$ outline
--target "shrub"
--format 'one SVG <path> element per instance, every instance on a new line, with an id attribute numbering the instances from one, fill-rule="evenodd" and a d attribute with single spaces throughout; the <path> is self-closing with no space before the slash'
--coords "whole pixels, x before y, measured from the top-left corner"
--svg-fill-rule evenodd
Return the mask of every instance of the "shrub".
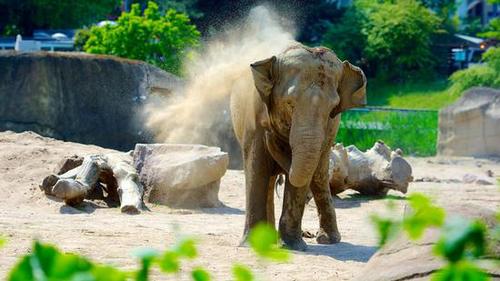
<path id="1" fill-rule="evenodd" d="M 163 15 L 159 12 L 158 5 L 153 2 L 149 2 L 147 7 L 142 15 L 139 4 L 133 4 L 130 12 L 122 14 L 118 19 L 115 25 L 109 24 L 100 27 L 96 26 L 92 27 L 90 31 L 90 35 L 84 47 L 85 52 L 97 54 L 108 54 L 133 59 L 142 60 L 157 66 L 172 73 L 179 74 L 182 60 L 186 57 L 190 48 L 196 47 L 199 43 L 200 33 L 190 21 L 187 15 L 170 9 Z"/>
<path id="2" fill-rule="evenodd" d="M 91 35 L 90 30 L 86 28 L 82 28 L 84 29 L 79 29 L 75 34 L 74 42 L 74 46 L 75 50 L 79 51 L 83 51 L 86 43 L 90 37 Z"/>
<path id="3" fill-rule="evenodd" d="M 452 84 L 450 88 L 450 94 L 454 95 L 458 95 L 464 91 L 472 87 L 478 86 L 498 88 L 500 87 L 500 48 L 491 48 L 483 54 L 483 59 L 486 64 L 475 66 L 469 68 L 457 71 L 450 76 L 450 80 Z"/>

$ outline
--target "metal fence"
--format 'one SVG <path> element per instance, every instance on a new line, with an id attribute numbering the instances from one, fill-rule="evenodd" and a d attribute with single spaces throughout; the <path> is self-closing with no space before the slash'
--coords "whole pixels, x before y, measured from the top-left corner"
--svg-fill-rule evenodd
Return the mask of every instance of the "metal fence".
<path id="1" fill-rule="evenodd" d="M 360 149 L 364 150 L 372 147 L 375 141 L 382 140 L 393 149 L 397 148 L 401 148 L 406 155 L 423 156 L 435 155 L 436 149 L 438 126 L 438 111 L 432 110 L 418 110 L 400 109 L 376 107 L 365 107 L 367 108 L 352 109 L 342 114 L 342 120 L 336 142 L 341 142 L 345 145 L 349 145 L 354 144 Z"/>

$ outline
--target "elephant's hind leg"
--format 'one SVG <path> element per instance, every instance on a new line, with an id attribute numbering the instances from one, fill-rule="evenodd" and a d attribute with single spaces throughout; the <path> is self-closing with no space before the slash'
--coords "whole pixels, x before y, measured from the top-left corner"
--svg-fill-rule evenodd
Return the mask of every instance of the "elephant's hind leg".
<path id="1" fill-rule="evenodd" d="M 275 227 L 275 217 L 274 198 L 274 194 L 276 185 L 277 175 L 275 175 L 270 177 L 267 193 L 267 221 L 271 226 Z"/>
<path id="2" fill-rule="evenodd" d="M 279 229 L 280 235 L 285 247 L 294 250 L 304 251 L 307 249 L 307 245 L 302 238 L 302 233 L 301 224 L 305 206 L 306 196 L 308 191 L 308 187 L 296 187 L 289 183 L 288 176 L 285 185 L 285 189 L 283 201 L 283 206 L 282 213 L 279 224 Z"/>

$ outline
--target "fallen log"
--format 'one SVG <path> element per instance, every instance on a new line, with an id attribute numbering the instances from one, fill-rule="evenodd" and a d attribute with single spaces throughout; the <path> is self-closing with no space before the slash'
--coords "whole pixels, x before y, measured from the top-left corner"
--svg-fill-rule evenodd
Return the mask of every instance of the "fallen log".
<path id="1" fill-rule="evenodd" d="M 135 169 L 132 165 L 132 158 L 130 154 L 126 153 L 112 153 L 103 155 L 92 155 L 84 157 L 81 165 L 67 171 L 63 174 L 59 175 L 52 174 L 44 179 L 40 188 L 48 195 L 52 195 L 63 200 L 67 204 L 73 206 L 80 204 L 86 198 L 92 197 L 91 194 L 100 194 L 100 192 L 95 192 L 96 189 L 103 189 L 107 192 L 108 198 L 120 200 L 120 211 L 127 213 L 138 213 L 143 206 L 143 199 L 144 190 Z"/>
<path id="2" fill-rule="evenodd" d="M 381 141 L 377 141 L 371 149 L 363 152 L 353 145 L 345 147 L 341 144 L 335 145 L 332 149 L 329 168 L 330 178 L 330 188 L 333 195 L 340 193 L 348 189 L 353 189 L 364 195 L 378 196 L 386 194 L 391 189 L 406 193 L 409 182 L 413 181 L 411 165 L 402 157 L 402 151 L 399 149 L 393 151 Z"/>

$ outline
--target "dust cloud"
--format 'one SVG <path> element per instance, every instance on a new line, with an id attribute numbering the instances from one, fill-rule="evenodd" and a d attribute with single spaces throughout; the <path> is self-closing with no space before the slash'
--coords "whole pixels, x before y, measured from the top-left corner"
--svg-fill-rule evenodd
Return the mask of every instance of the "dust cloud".
<path id="1" fill-rule="evenodd" d="M 205 43 L 202 51 L 193 59 L 186 63 L 185 68 L 187 82 L 181 93 L 175 93 L 169 98 L 161 103 L 157 101 L 147 106 L 147 124 L 155 136 L 155 141 L 169 143 L 196 143 L 221 146 L 223 150 L 231 153 L 234 146 L 234 138 L 230 118 L 229 103 L 231 91 L 237 86 L 239 91 L 253 91 L 253 82 L 249 65 L 255 61 L 267 58 L 279 52 L 288 46 L 295 36 L 289 24 L 269 9 L 263 6 L 257 6 L 250 11 L 248 17 L 238 24 L 234 24 Z"/>

